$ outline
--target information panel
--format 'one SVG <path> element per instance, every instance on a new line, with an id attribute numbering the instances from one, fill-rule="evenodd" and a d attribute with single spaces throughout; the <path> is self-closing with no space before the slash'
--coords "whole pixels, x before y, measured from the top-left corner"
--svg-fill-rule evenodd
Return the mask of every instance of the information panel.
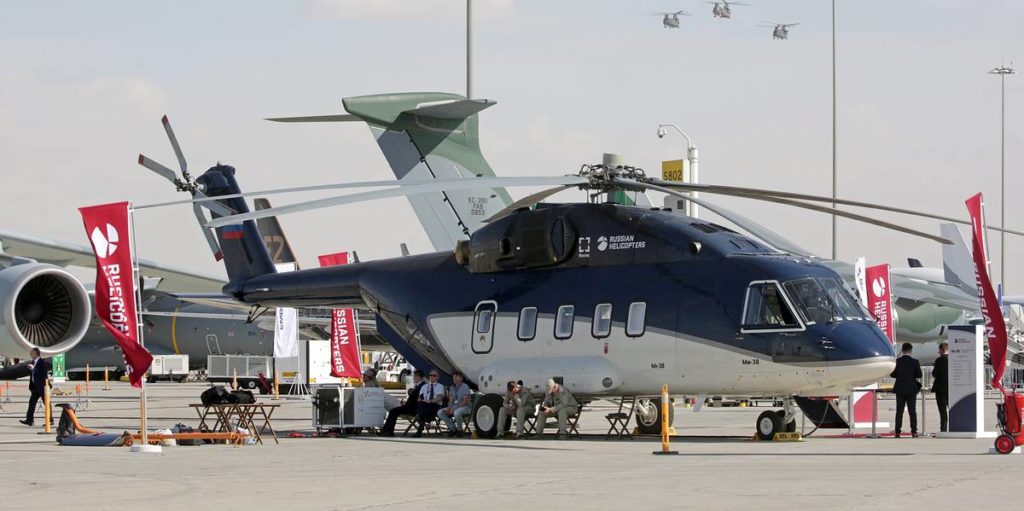
<path id="1" fill-rule="evenodd" d="M 995 437 L 996 433 L 985 431 L 984 412 L 984 327 L 980 325 L 969 325 L 965 326 L 948 326 L 947 337 L 949 348 L 948 361 L 949 431 L 938 435 L 944 437 L 973 438 L 986 438 Z"/>

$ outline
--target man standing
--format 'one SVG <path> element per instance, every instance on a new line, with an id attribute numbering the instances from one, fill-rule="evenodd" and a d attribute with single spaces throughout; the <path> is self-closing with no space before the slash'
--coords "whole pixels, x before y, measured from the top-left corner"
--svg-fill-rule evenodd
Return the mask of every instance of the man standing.
<path id="1" fill-rule="evenodd" d="M 464 376 L 462 372 L 457 370 L 452 373 L 453 383 L 451 390 L 448 395 L 448 406 L 437 413 L 438 417 L 447 425 L 449 437 L 462 436 L 462 417 L 470 414 L 472 410 L 471 404 L 472 392 L 468 385 L 464 381 Z"/>
<path id="2" fill-rule="evenodd" d="M 417 369 L 413 373 L 413 379 L 414 387 L 409 389 L 407 397 L 404 403 L 397 407 L 390 409 L 384 425 L 380 433 L 381 436 L 386 436 L 393 437 L 396 423 L 399 417 L 403 415 L 415 415 L 417 412 L 417 406 L 419 394 L 421 389 L 426 383 L 425 383 L 422 371 Z"/>
<path id="3" fill-rule="evenodd" d="M 947 432 L 948 426 L 948 342 L 942 342 L 939 346 L 939 350 L 940 356 L 935 360 L 932 373 L 933 381 L 931 389 L 935 396 L 940 418 L 940 432 Z"/>
<path id="4" fill-rule="evenodd" d="M 554 379 L 549 379 L 547 383 L 549 392 L 545 395 L 537 421 L 537 431 L 535 438 L 542 439 L 547 417 L 553 416 L 557 416 L 558 420 L 558 439 L 563 440 L 567 438 L 567 427 L 568 415 L 577 413 L 578 403 L 572 393 L 554 381 Z"/>
<path id="5" fill-rule="evenodd" d="M 912 345 L 905 342 L 902 346 L 902 355 L 897 359 L 895 368 L 891 375 L 895 380 L 893 390 L 896 395 L 895 437 L 900 438 L 903 415 L 905 405 L 909 409 L 912 436 L 917 437 L 916 397 L 921 388 L 920 380 L 923 376 L 919 361 L 912 357 Z"/>
<path id="6" fill-rule="evenodd" d="M 36 405 L 39 399 L 43 397 L 45 390 L 47 375 L 47 364 L 41 357 L 41 351 L 37 348 L 30 349 L 30 357 L 33 360 L 27 365 L 30 370 L 30 398 L 26 415 L 26 419 L 19 421 L 23 424 L 30 426 L 34 426 L 34 417 Z"/>
<path id="7" fill-rule="evenodd" d="M 499 409 L 497 425 L 499 435 L 508 435 L 508 428 L 507 424 L 508 418 L 514 416 L 516 419 L 516 429 L 515 438 L 520 440 L 523 436 L 526 418 L 535 415 L 535 404 L 532 396 L 529 391 L 520 383 L 510 380 L 507 384 L 507 391 L 504 397 L 503 406 Z"/>
<path id="8" fill-rule="evenodd" d="M 443 384 L 438 382 L 439 374 L 435 368 L 429 371 L 429 382 L 421 386 L 417 403 L 417 431 L 414 436 L 421 437 L 426 424 L 434 419 L 445 397 L 445 390 Z"/>

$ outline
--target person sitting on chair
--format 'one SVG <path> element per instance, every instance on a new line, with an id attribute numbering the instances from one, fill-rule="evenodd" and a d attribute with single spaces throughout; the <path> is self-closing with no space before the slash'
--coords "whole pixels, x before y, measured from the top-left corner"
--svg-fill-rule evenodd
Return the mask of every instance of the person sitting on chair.
<path id="1" fill-rule="evenodd" d="M 540 412 L 537 421 L 537 431 L 535 438 L 542 439 L 547 417 L 557 416 L 558 420 L 558 438 L 563 440 L 567 438 L 567 425 L 568 417 L 571 413 L 575 413 L 579 405 L 572 393 L 559 384 L 553 379 L 548 379 L 548 392 L 545 396 L 540 408 Z"/>
<path id="2" fill-rule="evenodd" d="M 534 400 L 528 389 L 521 383 L 510 380 L 507 384 L 507 392 L 505 393 L 503 405 L 499 410 L 497 425 L 499 435 L 507 435 L 509 430 L 509 418 L 513 416 L 516 418 L 516 426 L 515 439 L 523 438 L 526 418 L 536 414 L 536 406 Z"/>
<path id="3" fill-rule="evenodd" d="M 452 373 L 453 384 L 448 395 L 448 406 L 440 410 L 437 414 L 440 419 L 445 423 L 449 431 L 448 437 L 462 436 L 462 417 L 471 413 L 472 409 L 471 402 L 472 396 L 472 392 L 468 385 L 464 382 L 464 376 L 462 372 L 457 370 Z"/>
<path id="4" fill-rule="evenodd" d="M 435 369 L 429 370 L 429 382 L 421 386 L 417 403 L 417 431 L 413 436 L 421 438 L 423 430 L 429 422 L 435 418 L 445 397 L 445 390 L 444 385 L 438 382 L 439 372 Z"/>
<path id="5" fill-rule="evenodd" d="M 403 415 L 415 415 L 417 412 L 417 406 L 420 390 L 426 383 L 423 376 L 423 372 L 417 369 L 413 373 L 413 379 L 414 387 L 409 389 L 407 397 L 404 403 L 389 410 L 387 418 L 379 434 L 381 436 L 388 436 L 393 437 L 396 424 L 399 417 Z"/>

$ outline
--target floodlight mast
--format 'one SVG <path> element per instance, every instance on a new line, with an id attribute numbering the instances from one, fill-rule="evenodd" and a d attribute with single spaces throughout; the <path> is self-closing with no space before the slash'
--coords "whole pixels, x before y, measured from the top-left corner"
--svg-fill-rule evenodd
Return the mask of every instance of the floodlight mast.
<path id="1" fill-rule="evenodd" d="M 1001 84 L 1001 199 L 1000 203 L 1001 207 L 1001 212 L 1000 227 L 1005 229 L 1006 224 L 1005 215 L 1005 103 L 1005 79 L 1007 75 L 1016 74 L 1016 70 L 1011 67 L 1003 65 L 992 70 L 987 73 L 1000 76 Z M 1005 232 L 1000 232 L 1000 286 L 1004 291 L 1006 286 L 1005 265 L 1006 256 L 1005 239 Z"/>
<path id="2" fill-rule="evenodd" d="M 698 160 L 699 160 L 698 149 L 691 141 L 689 136 L 675 124 L 659 124 L 657 134 L 659 138 L 663 138 L 668 132 L 665 128 L 672 128 L 678 132 L 686 141 L 686 156 L 689 163 L 690 171 L 689 182 L 694 183 L 699 183 Z M 699 215 L 699 206 L 695 203 L 687 201 L 686 206 L 686 214 L 697 219 Z M 692 192 L 694 199 L 699 197 L 697 192 Z"/>

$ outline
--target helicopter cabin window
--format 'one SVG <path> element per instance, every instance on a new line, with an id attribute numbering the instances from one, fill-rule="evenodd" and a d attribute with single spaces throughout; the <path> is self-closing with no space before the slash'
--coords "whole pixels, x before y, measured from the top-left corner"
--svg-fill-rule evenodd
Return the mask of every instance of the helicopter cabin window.
<path id="1" fill-rule="evenodd" d="M 570 305 L 563 305 L 558 308 L 555 325 L 555 330 L 554 334 L 557 339 L 566 339 L 572 336 L 574 317 L 574 306 Z"/>
<path id="2" fill-rule="evenodd" d="M 537 313 L 538 309 L 535 307 L 524 307 L 520 313 L 518 327 L 518 338 L 523 341 L 528 341 L 533 339 L 536 335 L 537 317 Z"/>
<path id="3" fill-rule="evenodd" d="M 475 331 L 480 334 L 485 334 L 490 332 L 495 318 L 496 307 L 490 303 L 479 305 L 476 312 Z"/>
<path id="4" fill-rule="evenodd" d="M 645 333 L 646 313 L 646 302 L 634 302 L 630 304 L 627 318 L 626 333 L 628 336 L 635 337 L 641 336 Z"/>
<path id="5" fill-rule="evenodd" d="M 748 288 L 741 327 L 741 331 L 760 332 L 786 330 L 802 330 L 803 328 L 781 290 L 776 282 L 752 282 Z"/>
<path id="6" fill-rule="evenodd" d="M 611 331 L 612 323 L 611 312 L 612 314 L 612 304 L 598 304 L 595 308 L 592 330 L 592 335 L 596 338 L 604 338 L 609 336 Z"/>

